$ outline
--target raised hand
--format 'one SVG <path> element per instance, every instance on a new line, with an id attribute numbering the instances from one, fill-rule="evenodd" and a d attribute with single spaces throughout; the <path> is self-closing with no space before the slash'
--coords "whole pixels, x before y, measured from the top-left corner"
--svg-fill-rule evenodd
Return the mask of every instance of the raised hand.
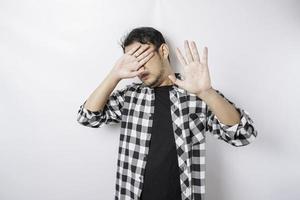
<path id="1" fill-rule="evenodd" d="M 176 48 L 176 55 L 180 62 L 183 66 L 183 80 L 180 80 L 170 74 L 169 77 L 175 84 L 191 93 L 197 94 L 201 94 L 207 91 L 212 88 L 208 66 L 208 48 L 204 46 L 203 53 L 200 60 L 200 57 L 196 45 L 196 44 L 193 40 L 190 46 L 189 42 L 185 39 L 184 44 L 187 59 L 183 56 L 179 48 Z"/>
<path id="2" fill-rule="evenodd" d="M 120 58 L 118 59 L 113 68 L 111 72 L 119 79 L 123 79 L 130 78 L 137 76 L 144 71 L 144 67 L 140 67 L 142 66 L 154 55 L 153 50 L 154 52 L 154 48 L 147 44 L 141 44 L 139 43 L 135 45 L 129 50 Z"/>

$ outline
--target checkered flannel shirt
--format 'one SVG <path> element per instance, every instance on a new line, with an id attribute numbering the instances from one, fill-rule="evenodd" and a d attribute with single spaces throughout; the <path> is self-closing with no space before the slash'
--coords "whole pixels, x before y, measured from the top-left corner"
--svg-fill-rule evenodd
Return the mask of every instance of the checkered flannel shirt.
<path id="1" fill-rule="evenodd" d="M 150 140 L 153 121 L 154 105 L 154 89 L 142 83 L 133 82 L 127 85 L 122 89 L 116 90 L 111 94 L 102 110 L 96 111 L 91 111 L 84 108 L 85 100 L 78 110 L 77 120 L 81 125 L 94 128 L 102 127 L 105 124 L 115 124 L 120 122 L 121 127 L 120 132 L 118 154 L 115 188 L 115 200 L 138 200 L 141 193 Z M 177 151 L 177 155 L 180 172 L 180 179 L 182 195 L 182 200 L 204 200 L 205 196 L 205 155 L 206 133 L 209 132 L 215 137 L 236 147 L 245 146 L 252 142 L 257 136 L 257 131 L 254 127 L 253 121 L 250 117 L 248 112 L 237 106 L 223 95 L 220 91 L 215 89 L 224 98 L 234 105 L 237 110 L 241 115 L 240 122 L 234 125 L 226 125 L 220 122 L 204 101 L 194 94 L 192 94 L 174 84 L 169 94 L 171 102 L 171 111 L 172 123 Z M 183 80 L 180 73 L 175 73 L 176 78 Z"/>

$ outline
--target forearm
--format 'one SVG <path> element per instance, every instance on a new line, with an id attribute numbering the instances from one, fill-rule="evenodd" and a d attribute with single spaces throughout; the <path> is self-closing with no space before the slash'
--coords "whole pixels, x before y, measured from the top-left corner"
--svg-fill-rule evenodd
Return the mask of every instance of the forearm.
<path id="1" fill-rule="evenodd" d="M 89 96 L 84 106 L 87 109 L 91 111 L 96 111 L 103 110 L 104 106 L 106 103 L 108 98 L 114 89 L 117 85 L 120 80 L 121 79 L 116 78 L 114 74 L 110 71 L 105 78 L 100 84 Z"/>
<path id="2" fill-rule="evenodd" d="M 196 95 L 203 100 L 207 105 L 210 109 L 217 117 L 222 123 L 228 125 L 232 125 L 236 124 L 240 122 L 240 115 L 236 108 L 225 99 L 212 88 L 210 88 L 210 89 L 200 94 Z"/>

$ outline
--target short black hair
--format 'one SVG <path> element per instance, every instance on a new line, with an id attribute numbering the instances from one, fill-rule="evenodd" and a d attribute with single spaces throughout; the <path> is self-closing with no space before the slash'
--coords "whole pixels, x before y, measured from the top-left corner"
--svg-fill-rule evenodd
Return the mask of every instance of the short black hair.
<path id="1" fill-rule="evenodd" d="M 155 51 L 158 52 L 158 48 L 162 45 L 160 44 L 166 43 L 166 42 L 161 32 L 152 27 L 138 27 L 133 29 L 121 39 L 121 44 L 120 44 L 123 50 L 123 53 L 125 53 L 125 47 L 133 43 L 134 42 L 139 42 L 143 44 L 148 44 L 150 43 L 154 45 L 155 47 Z M 170 60 L 169 56 L 168 54 L 168 59 L 170 63 Z"/>

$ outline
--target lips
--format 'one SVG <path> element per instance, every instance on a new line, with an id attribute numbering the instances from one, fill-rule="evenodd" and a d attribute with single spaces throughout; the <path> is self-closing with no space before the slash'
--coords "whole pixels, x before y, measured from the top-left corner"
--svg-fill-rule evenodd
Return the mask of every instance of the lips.
<path id="1" fill-rule="evenodd" d="M 141 79 L 146 78 L 144 77 L 148 76 L 147 72 L 146 74 L 142 74 L 141 77 Z"/>

